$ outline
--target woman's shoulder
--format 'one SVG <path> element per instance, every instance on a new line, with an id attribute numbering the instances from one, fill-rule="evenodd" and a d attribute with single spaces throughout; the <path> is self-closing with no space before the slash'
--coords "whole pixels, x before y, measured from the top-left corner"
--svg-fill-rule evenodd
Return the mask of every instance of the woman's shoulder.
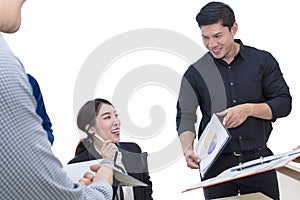
<path id="1" fill-rule="evenodd" d="M 140 147 L 137 143 L 131 142 L 119 142 L 118 144 L 120 148 L 126 150 L 136 152 L 141 152 L 141 148 Z"/>
<path id="2" fill-rule="evenodd" d="M 82 151 L 71 160 L 67 163 L 69 164 L 76 163 L 80 162 L 89 161 L 90 159 L 89 153 L 87 149 L 86 149 Z"/>

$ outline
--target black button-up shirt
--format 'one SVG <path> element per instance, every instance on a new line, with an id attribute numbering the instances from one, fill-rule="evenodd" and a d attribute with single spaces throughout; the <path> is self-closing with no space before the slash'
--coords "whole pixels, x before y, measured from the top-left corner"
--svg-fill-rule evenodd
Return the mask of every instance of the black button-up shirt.
<path id="1" fill-rule="evenodd" d="M 264 146 L 267 142 L 272 130 L 272 124 L 277 118 L 287 116 L 290 112 L 292 99 L 287 85 L 280 70 L 278 63 L 272 55 L 268 52 L 256 49 L 248 46 L 244 46 L 240 40 L 235 40 L 240 46 L 240 50 L 231 63 L 229 64 L 222 60 L 216 59 L 209 53 L 218 69 L 223 81 L 226 94 L 226 98 L 227 102 L 224 104 L 228 107 L 246 103 L 267 103 L 272 110 L 273 120 L 265 120 L 252 117 L 248 117 L 246 121 L 237 128 L 228 129 L 232 137 L 229 143 L 223 152 L 227 152 L 251 150 Z M 194 124 L 197 120 L 196 110 L 199 105 L 202 115 L 197 137 L 199 137 L 209 121 L 212 113 L 212 107 L 210 95 L 208 88 L 202 76 L 193 64 L 188 68 L 183 77 L 191 86 L 196 98 L 187 98 L 192 101 L 186 101 L 186 97 L 190 92 L 183 91 L 187 89 L 181 85 L 177 106 L 177 116 L 176 118 L 178 135 L 185 131 L 190 131 L 195 132 Z"/>

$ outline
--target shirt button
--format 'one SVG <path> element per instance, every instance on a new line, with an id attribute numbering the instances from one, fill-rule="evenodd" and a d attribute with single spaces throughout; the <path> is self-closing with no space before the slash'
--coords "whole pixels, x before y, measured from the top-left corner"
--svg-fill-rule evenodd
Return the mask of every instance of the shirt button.
<path id="1" fill-rule="evenodd" d="M 228 66 L 228 69 L 231 69 L 231 66 Z"/>
<path id="2" fill-rule="evenodd" d="M 238 101 L 234 99 L 233 102 L 234 103 L 236 103 Z"/>
<path id="3" fill-rule="evenodd" d="M 238 140 L 242 140 L 242 136 L 237 137 L 240 139 Z"/>
<path id="4" fill-rule="evenodd" d="M 230 85 L 233 86 L 234 84 L 234 82 L 230 82 Z"/>

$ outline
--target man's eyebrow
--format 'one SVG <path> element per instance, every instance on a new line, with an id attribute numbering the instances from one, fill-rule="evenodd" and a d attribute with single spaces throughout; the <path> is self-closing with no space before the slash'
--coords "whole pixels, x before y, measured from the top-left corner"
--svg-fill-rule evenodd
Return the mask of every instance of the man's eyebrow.
<path id="1" fill-rule="evenodd" d="M 223 33 L 221 32 L 216 32 L 218 33 L 214 33 L 213 36 L 219 35 Z M 209 37 L 209 36 L 202 34 L 202 37 Z"/>

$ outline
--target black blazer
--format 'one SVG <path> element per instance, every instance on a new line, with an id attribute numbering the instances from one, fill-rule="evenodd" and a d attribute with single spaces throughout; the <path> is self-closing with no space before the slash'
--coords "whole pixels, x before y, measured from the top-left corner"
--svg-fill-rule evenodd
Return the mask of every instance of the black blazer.
<path id="1" fill-rule="evenodd" d="M 130 142 L 119 142 L 118 145 L 119 149 L 122 153 L 122 161 L 127 172 L 131 176 L 147 184 L 147 187 L 133 187 L 134 197 L 135 200 L 153 200 L 152 195 L 152 183 L 148 171 L 147 157 L 147 153 L 141 152 L 141 148 L 135 143 Z M 83 150 L 80 154 L 73 158 L 68 164 L 75 163 L 103 158 L 99 154 L 95 149 L 93 145 L 86 145 L 88 149 Z M 114 198 L 118 187 L 113 185 L 113 194 Z"/>

